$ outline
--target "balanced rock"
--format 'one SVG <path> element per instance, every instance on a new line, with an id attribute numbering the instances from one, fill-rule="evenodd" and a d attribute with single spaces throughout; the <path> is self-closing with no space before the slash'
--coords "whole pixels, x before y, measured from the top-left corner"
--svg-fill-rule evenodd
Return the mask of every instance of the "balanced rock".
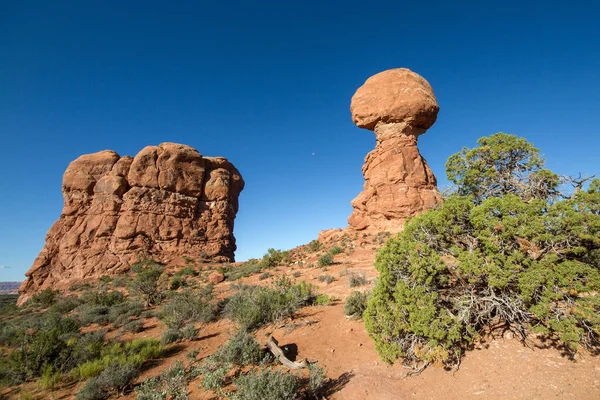
<path id="1" fill-rule="evenodd" d="M 402 230 L 406 218 L 423 212 L 433 207 L 442 200 L 436 185 L 436 178 L 419 152 L 417 146 L 418 136 L 422 134 L 435 123 L 439 109 L 433 90 L 427 81 L 419 75 L 405 68 L 384 71 L 369 78 L 355 93 L 351 102 L 352 120 L 358 127 L 373 130 L 376 136 L 376 148 L 367 155 L 362 170 L 365 179 L 364 190 L 352 201 L 353 211 L 348 220 L 350 227 L 356 230 L 397 231 Z"/>
<path id="2" fill-rule="evenodd" d="M 132 264 L 147 256 L 164 263 L 183 256 L 221 261 L 233 261 L 236 247 L 233 233 L 234 219 L 238 210 L 238 196 L 245 186 L 239 171 L 223 157 L 205 157 L 189 146 L 172 143 L 164 143 L 157 146 L 147 146 L 134 157 L 122 156 L 108 150 L 81 156 L 71 163 L 64 173 L 62 187 L 64 206 L 61 215 L 48 232 L 45 246 L 26 275 L 27 279 L 21 286 L 19 303 L 23 303 L 35 293 L 49 287 L 56 289 L 66 288 L 74 281 L 86 278 L 126 273 Z"/>

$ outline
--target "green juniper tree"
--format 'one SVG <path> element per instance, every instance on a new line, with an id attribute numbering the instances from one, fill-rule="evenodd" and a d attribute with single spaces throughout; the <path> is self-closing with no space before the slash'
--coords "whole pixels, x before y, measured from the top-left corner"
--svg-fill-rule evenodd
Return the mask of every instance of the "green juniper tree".
<path id="1" fill-rule="evenodd" d="M 377 255 L 376 264 L 380 276 L 364 314 L 365 325 L 382 359 L 391 363 L 400 358 L 408 365 L 438 363 L 457 366 L 464 351 L 479 335 L 496 327 L 513 330 L 524 338 L 533 332 L 555 339 L 565 351 L 573 354 L 582 346 L 600 350 L 600 180 L 594 179 L 586 190 L 581 190 L 565 200 L 557 201 L 558 176 L 543 168 L 543 163 L 533 145 L 512 135 L 497 134 L 479 140 L 480 146 L 451 156 L 447 165 L 449 178 L 458 185 L 456 192 L 439 207 L 409 221 L 401 234 L 389 240 Z"/>

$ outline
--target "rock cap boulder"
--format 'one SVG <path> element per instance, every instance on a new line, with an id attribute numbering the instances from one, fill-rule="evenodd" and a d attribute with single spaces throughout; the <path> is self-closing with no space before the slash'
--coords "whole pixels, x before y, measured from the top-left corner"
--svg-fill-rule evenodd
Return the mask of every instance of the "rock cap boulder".
<path id="1" fill-rule="evenodd" d="M 398 68 L 381 72 L 367 79 L 365 83 L 356 91 L 351 101 L 352 121 L 361 128 L 373 130 L 379 122 L 388 123 L 398 123 L 403 122 L 414 127 L 425 130 L 429 128 L 435 123 L 439 109 L 433 90 L 427 81 L 419 75 L 406 68 Z"/>

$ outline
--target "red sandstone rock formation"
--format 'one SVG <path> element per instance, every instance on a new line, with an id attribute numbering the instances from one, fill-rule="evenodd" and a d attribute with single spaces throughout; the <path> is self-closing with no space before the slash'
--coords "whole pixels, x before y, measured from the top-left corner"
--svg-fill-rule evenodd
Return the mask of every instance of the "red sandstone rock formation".
<path id="1" fill-rule="evenodd" d="M 355 93 L 351 102 L 351 109 L 353 121 L 357 126 L 374 131 L 377 139 L 376 148 L 367 155 L 362 170 L 365 179 L 364 190 L 352 202 L 354 209 L 348 220 L 350 227 L 356 230 L 401 231 L 406 218 L 423 212 L 435 206 L 441 199 L 436 186 L 436 178 L 419 152 L 417 146 L 417 138 L 435 123 L 439 109 L 432 88 L 426 80 L 417 74 L 407 69 L 402 68 L 384 71 L 369 78 Z"/>
<path id="2" fill-rule="evenodd" d="M 234 219 L 238 209 L 238 197 L 244 186 L 244 182 L 238 170 L 225 158 L 204 157 L 191 147 L 173 143 L 164 143 L 158 146 L 147 146 L 134 157 L 121 157 L 116 153 L 108 150 L 81 156 L 70 164 L 64 174 L 62 187 L 64 206 L 61 216 L 48 232 L 45 246 L 26 275 L 28 279 L 21 285 L 19 302 L 23 303 L 33 294 L 48 287 L 67 288 L 73 280 L 127 272 L 131 265 L 147 255 L 163 263 L 184 255 L 194 258 L 209 258 L 216 261 L 233 261 L 236 247 L 233 233 Z"/>

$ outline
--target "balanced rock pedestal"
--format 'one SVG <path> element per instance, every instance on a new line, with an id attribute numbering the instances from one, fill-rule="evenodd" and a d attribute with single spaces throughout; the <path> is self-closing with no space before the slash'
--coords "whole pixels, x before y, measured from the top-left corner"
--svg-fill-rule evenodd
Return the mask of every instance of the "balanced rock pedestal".
<path id="1" fill-rule="evenodd" d="M 125 273 L 132 264 L 145 257 L 151 257 L 160 262 L 166 262 L 186 256 L 197 259 L 201 257 L 215 261 L 233 261 L 236 247 L 233 233 L 234 219 L 238 210 L 238 196 L 245 186 L 239 171 L 223 157 L 205 157 L 189 146 L 173 143 L 164 143 L 157 146 L 147 146 L 134 157 L 122 157 L 110 150 L 80 156 L 69 165 L 64 174 L 62 188 L 65 208 L 47 234 L 45 246 L 26 275 L 28 279 L 21 285 L 19 303 L 23 303 L 34 294 L 46 288 L 65 289 L 75 280 Z"/>
<path id="2" fill-rule="evenodd" d="M 385 231 L 396 232 L 402 230 L 406 219 L 432 208 L 441 201 L 435 177 L 417 148 L 418 137 L 435 123 L 439 109 L 433 90 L 427 81 L 417 74 L 407 69 L 402 68 L 385 71 L 370 77 L 356 92 L 352 99 L 351 108 L 353 122 L 359 127 L 374 131 L 377 141 L 376 148 L 367 155 L 362 170 L 365 182 L 363 191 L 352 201 L 353 211 L 348 221 L 351 228 L 358 231 Z"/>

